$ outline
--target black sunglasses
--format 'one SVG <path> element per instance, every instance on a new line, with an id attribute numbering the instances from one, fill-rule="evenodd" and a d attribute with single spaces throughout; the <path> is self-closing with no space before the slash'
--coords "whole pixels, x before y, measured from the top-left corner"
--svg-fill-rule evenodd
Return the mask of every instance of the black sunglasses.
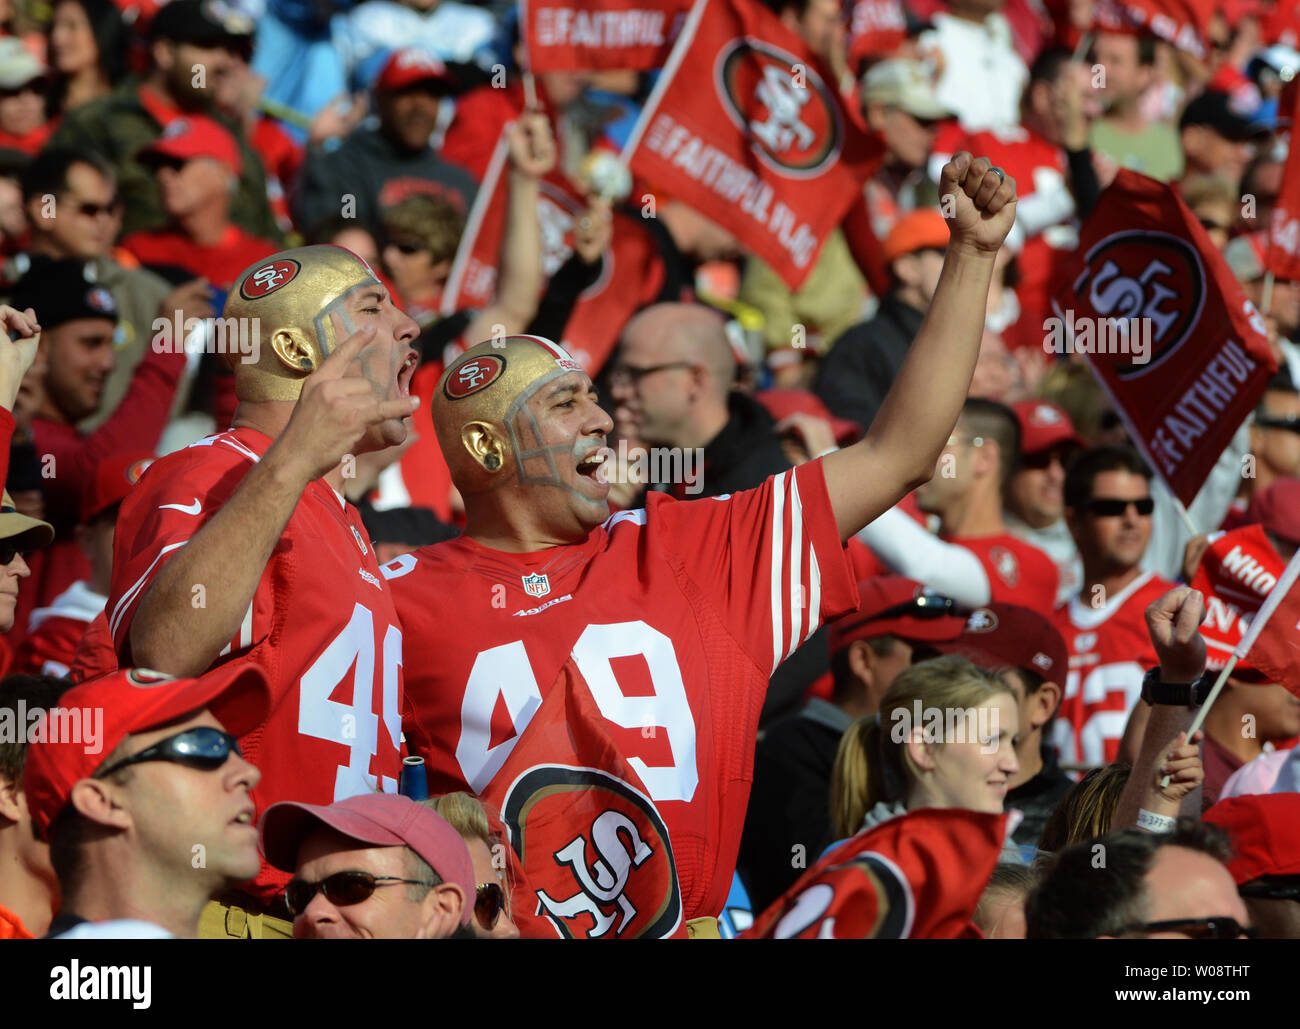
<path id="1" fill-rule="evenodd" d="M 1126 513 L 1130 505 L 1134 507 L 1139 516 L 1150 516 L 1154 509 L 1154 499 L 1150 497 L 1128 500 L 1108 498 L 1098 498 L 1089 501 L 1086 506 L 1087 511 L 1092 515 L 1098 517 L 1120 517 Z"/>
<path id="2" fill-rule="evenodd" d="M 1135 924 L 1125 928 L 1115 935 L 1133 933 L 1179 932 L 1194 939 L 1234 940 L 1242 938 L 1255 939 L 1259 938 L 1259 929 L 1242 926 L 1230 917 L 1207 917 L 1169 920 Z"/>
<path id="3" fill-rule="evenodd" d="M 21 554 L 25 559 L 30 551 L 17 547 L 9 543 L 0 543 L 0 566 L 6 566 L 13 562 L 16 556 Z"/>
<path id="4" fill-rule="evenodd" d="M 1257 881 L 1238 886 L 1238 894 L 1243 897 L 1280 900 L 1300 900 L 1300 880 L 1295 877 L 1278 877 L 1274 878 L 1263 878 Z"/>
<path id="5" fill-rule="evenodd" d="M 954 599 L 936 594 L 923 593 L 913 599 L 856 620 L 844 627 L 843 632 L 851 632 L 862 626 L 875 622 L 905 617 L 925 619 L 936 619 L 949 616 L 965 616 L 965 609 Z"/>
<path id="6" fill-rule="evenodd" d="M 221 767 L 232 753 L 242 756 L 236 738 L 228 733 L 211 727 L 199 727 L 184 731 L 161 741 L 134 755 L 121 760 L 96 774 L 95 778 L 105 778 L 123 768 L 140 763 L 154 761 L 167 761 L 205 770 L 213 770 Z"/>
<path id="7" fill-rule="evenodd" d="M 499 883 L 491 882 L 477 885 L 474 909 L 475 918 L 484 930 L 491 931 L 496 925 L 504 906 L 505 897 L 504 890 Z"/>
<path id="8" fill-rule="evenodd" d="M 362 871 L 339 871 L 319 881 L 313 882 L 295 878 L 288 883 L 284 891 L 285 900 L 291 914 L 295 917 L 302 913 L 319 890 L 335 906 L 349 906 L 358 904 L 370 898 L 378 887 L 400 883 L 422 885 L 428 885 L 419 881 L 390 876 L 378 876 Z"/>
<path id="9" fill-rule="evenodd" d="M 1255 425 L 1260 428 L 1277 429 L 1288 431 L 1295 433 L 1300 433 L 1300 416 L 1264 416 L 1256 418 Z"/>

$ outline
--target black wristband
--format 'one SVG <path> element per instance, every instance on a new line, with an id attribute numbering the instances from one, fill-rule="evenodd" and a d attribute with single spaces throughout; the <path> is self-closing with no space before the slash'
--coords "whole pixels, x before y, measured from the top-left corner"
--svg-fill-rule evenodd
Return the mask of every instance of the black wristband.
<path id="1" fill-rule="evenodd" d="M 1156 666 L 1147 671 L 1143 679 L 1141 694 L 1142 699 L 1149 704 L 1158 705 L 1198 707 L 1206 699 L 1213 685 L 1213 674 L 1208 671 L 1195 681 L 1188 683 L 1169 683 L 1161 679 L 1160 667 Z"/>

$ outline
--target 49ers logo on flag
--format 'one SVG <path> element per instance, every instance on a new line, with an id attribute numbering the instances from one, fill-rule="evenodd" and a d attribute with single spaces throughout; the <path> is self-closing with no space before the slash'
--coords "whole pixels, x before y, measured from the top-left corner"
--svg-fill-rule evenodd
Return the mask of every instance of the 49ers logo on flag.
<path id="1" fill-rule="evenodd" d="M 539 902 L 540 911 L 566 938 L 658 938 L 672 935 L 682 922 L 682 900 L 667 829 L 655 806 L 645 794 L 616 777 L 600 770 L 559 765 L 539 765 L 529 769 L 507 789 L 501 816 Z"/>
<path id="2" fill-rule="evenodd" d="M 269 263 L 257 269 L 245 278 L 240 288 L 241 295 L 246 299 L 255 299 L 263 297 L 279 289 L 294 279 L 300 270 L 298 261 L 286 258 Z"/>
<path id="3" fill-rule="evenodd" d="M 1199 222 L 1170 186 L 1124 168 L 1102 195 L 1080 232 L 1079 246 L 1063 265 L 1059 279 L 1069 284 L 1051 301 L 1055 316 L 1044 321 L 1045 343 L 1061 333 L 1068 348 L 1085 354 L 1127 426 L 1134 442 L 1184 505 L 1190 504 L 1242 421 L 1255 406 L 1277 364 L 1267 340 L 1266 326 Z"/>
<path id="4" fill-rule="evenodd" d="M 1294 101 L 1291 110 L 1291 136 L 1279 193 L 1274 205 L 1269 231 L 1266 268 L 1278 278 L 1290 281 L 1300 281 L 1300 89 L 1293 89 Z"/>
<path id="5" fill-rule="evenodd" d="M 625 146 L 623 158 L 633 172 L 655 189 L 713 219 L 796 290 L 812 270 L 825 239 L 840 223 L 883 153 L 880 140 L 866 135 L 847 115 L 841 98 L 827 83 L 834 80 L 799 36 L 763 5 L 743 0 L 696 0 L 666 65 Z"/>
<path id="6" fill-rule="evenodd" d="M 726 102 L 727 110 L 736 126 L 751 136 L 754 153 L 776 171 L 798 178 L 819 175 L 838 155 L 843 135 L 843 121 L 830 91 L 813 68 L 800 68 L 799 58 L 777 47 L 755 40 L 741 39 L 732 41 L 718 57 L 715 68 L 719 92 Z"/>
<path id="7" fill-rule="evenodd" d="M 445 386 L 445 392 L 449 399 L 462 399 L 484 388 L 498 378 L 505 370 L 505 359 L 498 355 L 482 355 L 464 363 L 448 374 Z"/>
<path id="8" fill-rule="evenodd" d="M 1114 374 L 1126 379 L 1144 375 L 1155 369 L 1185 341 L 1199 318 L 1205 299 L 1205 271 L 1194 246 L 1186 240 L 1168 234 L 1139 231 L 1112 233 L 1087 252 L 1084 270 L 1074 284 L 1074 292 L 1086 295 L 1096 315 L 1129 324 L 1144 320 L 1151 324 L 1152 348 L 1145 361 L 1114 364 Z"/>

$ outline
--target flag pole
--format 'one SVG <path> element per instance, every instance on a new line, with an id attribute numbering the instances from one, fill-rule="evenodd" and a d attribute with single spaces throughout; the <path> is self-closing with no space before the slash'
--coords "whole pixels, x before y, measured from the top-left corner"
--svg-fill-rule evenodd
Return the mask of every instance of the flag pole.
<path id="1" fill-rule="evenodd" d="M 1266 272 L 1263 285 L 1261 299 L 1260 312 L 1263 316 L 1268 314 L 1271 306 L 1271 301 L 1274 283 L 1274 272 L 1270 270 Z"/>
<path id="2" fill-rule="evenodd" d="M 1200 707 L 1187 733 L 1188 740 L 1199 729 L 1227 679 L 1239 660 L 1245 657 L 1260 635 L 1264 627 L 1300 577 L 1300 551 L 1296 552 L 1278 580 L 1274 585 L 1257 613 L 1251 620 L 1250 626 L 1237 645 L 1205 701 Z M 1166 775 L 1161 782 L 1161 788 L 1168 787 L 1171 777 Z"/>

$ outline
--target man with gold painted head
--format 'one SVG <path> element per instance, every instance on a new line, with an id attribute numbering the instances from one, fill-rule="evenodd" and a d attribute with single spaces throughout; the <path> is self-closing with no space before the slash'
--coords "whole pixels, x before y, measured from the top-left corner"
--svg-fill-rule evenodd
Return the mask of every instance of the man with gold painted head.
<path id="1" fill-rule="evenodd" d="M 257 807 L 284 800 L 323 804 L 376 789 L 395 790 L 400 769 L 401 633 L 393 603 L 358 513 L 341 493 L 358 455 L 404 442 L 416 400 L 409 395 L 418 326 L 398 308 L 369 265 L 349 251 L 329 245 L 280 252 L 255 263 L 238 276 L 224 309 L 227 360 L 234 368 L 239 402 L 231 428 L 154 462 L 119 512 L 107 616 L 119 662 L 193 678 L 216 664 L 248 661 L 262 666 L 270 683 L 273 701 L 266 722 L 241 741 L 245 754 L 263 770 Z M 258 878 L 204 915 L 202 935 L 289 935 L 292 929 L 280 895 L 286 877 L 264 864 Z"/>
<path id="2" fill-rule="evenodd" d="M 498 807 L 538 904 L 519 905 L 520 932 L 612 937 L 706 934 L 728 895 L 748 796 L 757 721 L 770 674 L 825 619 L 856 607 L 858 590 L 843 542 L 931 476 L 947 447 L 969 445 L 950 438 L 975 368 L 995 256 L 1015 218 L 1015 182 L 964 151 L 945 166 L 941 186 L 951 239 L 933 302 L 892 390 L 862 441 L 732 496 L 681 502 L 653 493 L 644 510 L 610 515 L 605 467 L 612 424 L 583 369 L 551 341 L 517 336 L 477 345 L 448 365 L 431 403 L 438 439 L 466 508 L 465 535 L 398 558 L 385 566 L 404 629 L 408 748 L 426 760 L 431 794 L 470 789 Z M 653 453 L 619 465 L 658 461 L 658 482 L 689 466 L 684 455 Z M 672 365 L 649 365 L 639 375 L 670 374 Z"/>

